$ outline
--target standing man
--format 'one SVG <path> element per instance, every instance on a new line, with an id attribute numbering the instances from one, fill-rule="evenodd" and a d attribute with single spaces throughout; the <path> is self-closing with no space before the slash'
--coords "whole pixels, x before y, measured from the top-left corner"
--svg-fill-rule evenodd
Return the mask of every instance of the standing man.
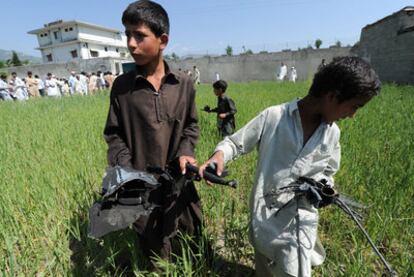
<path id="1" fill-rule="evenodd" d="M 76 77 L 76 73 L 75 71 L 71 71 L 71 74 L 68 80 L 70 92 L 70 95 L 73 95 L 75 92 Z"/>
<path id="2" fill-rule="evenodd" d="M 156 255 L 168 260 L 171 255 L 178 231 L 197 237 L 200 233 L 201 217 L 200 199 L 193 183 L 184 176 L 187 163 L 195 165 L 194 150 L 199 134 L 195 102 L 195 92 L 192 80 L 185 74 L 170 69 L 169 65 L 163 60 L 163 52 L 169 42 L 169 21 L 167 13 L 161 5 L 151 1 L 142 0 L 131 3 L 123 13 L 122 20 L 127 38 L 127 46 L 136 64 L 135 69 L 116 78 L 111 91 L 109 111 L 104 132 L 105 139 L 108 145 L 108 162 L 110 166 L 118 165 L 144 171 L 150 166 L 173 169 L 176 186 L 173 191 L 167 186 L 162 186 L 155 201 L 163 203 L 161 208 L 155 210 L 147 217 L 141 216 L 134 226 L 140 240 L 140 245 L 145 255 L 151 259 Z"/>
<path id="3" fill-rule="evenodd" d="M 45 90 L 44 92 L 45 88 L 44 81 L 41 79 L 40 79 L 38 75 L 35 75 L 35 79 L 37 80 L 38 84 L 38 89 L 40 96 L 43 96 L 41 97 L 45 96 Z"/>
<path id="4" fill-rule="evenodd" d="M 295 67 L 293 66 L 292 66 L 290 71 L 290 75 L 289 80 L 294 83 L 296 82 L 297 76 L 297 72 Z"/>
<path id="5" fill-rule="evenodd" d="M 26 85 L 28 88 L 28 92 L 30 97 L 38 97 L 39 95 L 38 83 L 37 79 L 34 78 L 31 71 L 28 71 L 27 74 L 27 78 L 25 79 Z"/>
<path id="6" fill-rule="evenodd" d="M 198 68 L 194 65 L 193 67 L 194 77 L 194 83 L 198 85 L 200 84 L 201 73 L 200 72 Z"/>
<path id="7" fill-rule="evenodd" d="M 0 100 L 8 101 L 13 100 L 9 93 L 9 86 L 7 82 L 7 75 L 3 73 L 0 76 Z"/>
<path id="8" fill-rule="evenodd" d="M 277 80 L 278 79 L 280 81 L 284 81 L 287 76 L 287 68 L 286 63 L 285 65 L 282 61 L 279 72 Z"/>
<path id="9" fill-rule="evenodd" d="M 88 95 L 88 81 L 89 81 L 86 75 L 86 74 L 87 73 L 82 71 L 79 75 L 80 89 L 81 94 L 84 95 Z"/>
<path id="10" fill-rule="evenodd" d="M 13 97 L 14 98 L 18 100 L 26 100 L 28 99 L 28 95 L 26 86 L 24 82 L 18 77 L 16 72 L 12 72 L 11 76 L 12 76 L 10 80 L 9 81 L 10 88 L 10 92 Z"/>
<path id="11" fill-rule="evenodd" d="M 47 91 L 47 96 L 52 97 L 60 97 L 61 95 L 59 90 L 58 85 L 55 78 L 53 77 L 52 73 L 48 73 L 45 82 L 45 87 Z"/>

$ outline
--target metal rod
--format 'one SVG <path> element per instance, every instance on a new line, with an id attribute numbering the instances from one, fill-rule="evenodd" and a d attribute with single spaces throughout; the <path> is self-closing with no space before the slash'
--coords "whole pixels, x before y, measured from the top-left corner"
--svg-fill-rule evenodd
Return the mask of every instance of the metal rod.
<path id="1" fill-rule="evenodd" d="M 354 214 L 352 210 L 348 207 L 346 203 L 344 203 L 341 199 L 337 198 L 335 201 L 338 207 L 345 210 L 347 214 L 349 214 L 354 221 L 362 232 L 377 255 L 381 260 L 384 265 L 391 276 L 397 276 L 397 272 L 393 270 L 389 264 L 382 255 L 374 244 L 372 240 L 359 221 Z"/>

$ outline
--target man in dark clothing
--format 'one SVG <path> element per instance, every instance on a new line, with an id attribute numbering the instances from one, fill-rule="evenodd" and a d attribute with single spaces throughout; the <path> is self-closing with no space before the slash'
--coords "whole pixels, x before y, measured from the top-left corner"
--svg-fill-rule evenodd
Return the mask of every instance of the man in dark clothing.
<path id="1" fill-rule="evenodd" d="M 217 80 L 213 85 L 214 92 L 217 97 L 217 107 L 213 109 L 205 108 L 204 111 L 217 113 L 217 127 L 220 134 L 223 137 L 233 134 L 235 130 L 235 118 L 234 116 L 237 111 L 233 100 L 225 94 L 228 84 L 223 80 Z"/>
<path id="2" fill-rule="evenodd" d="M 104 132 L 105 139 L 108 144 L 108 164 L 112 166 L 119 165 L 145 171 L 149 167 L 171 168 L 175 169 L 174 177 L 177 187 L 162 186 L 157 193 L 157 202 L 161 202 L 163 207 L 154 211 L 149 217 L 141 217 L 133 226 L 138 233 L 142 248 L 147 256 L 151 257 L 155 254 L 169 260 L 172 249 L 172 241 L 176 236 L 178 230 L 183 231 L 190 235 L 198 235 L 201 223 L 201 211 L 199 197 L 193 183 L 184 177 L 186 162 L 195 165 L 194 150 L 199 134 L 195 104 L 195 92 L 192 81 L 187 75 L 170 69 L 163 59 L 163 50 L 167 47 L 169 36 L 169 20 L 166 12 L 159 4 L 144 0 L 131 3 L 124 12 L 122 18 L 129 50 L 136 63 L 136 69 L 116 78 L 111 91 L 109 112 Z"/>

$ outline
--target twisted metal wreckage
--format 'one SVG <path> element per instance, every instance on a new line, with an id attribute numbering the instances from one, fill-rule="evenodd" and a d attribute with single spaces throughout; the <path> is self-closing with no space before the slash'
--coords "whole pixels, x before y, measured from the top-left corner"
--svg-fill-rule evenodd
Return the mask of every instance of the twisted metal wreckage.
<path id="1" fill-rule="evenodd" d="M 93 238 L 98 239 L 109 233 L 127 228 L 142 216 L 147 216 L 155 209 L 159 208 L 163 205 L 152 200 L 151 193 L 162 185 L 168 185 L 174 188 L 175 182 L 168 169 L 164 170 L 160 168 L 148 168 L 147 172 L 135 170 L 135 169 L 116 166 L 108 168 L 102 184 L 102 199 L 94 203 L 89 212 L 89 231 L 88 235 Z M 333 204 L 337 206 L 349 216 L 356 224 L 361 231 L 384 266 L 389 276 L 397 276 L 397 274 L 391 267 L 384 257 L 380 252 L 360 222 L 363 219 L 361 215 L 352 208 L 362 208 L 364 206 L 344 197 L 323 180 L 317 181 L 308 177 L 300 177 L 298 180 L 287 186 L 278 189 L 273 192 L 275 195 L 289 191 L 295 192 L 295 197 L 279 209 L 278 212 L 289 204 L 295 199 L 305 196 L 315 208 L 321 208 Z M 237 180 L 224 180 L 228 173 L 226 170 L 220 177 L 216 175 L 214 166 L 208 167 L 202 177 L 212 183 L 237 188 Z M 193 180 L 200 181 L 199 168 L 187 163 L 187 172 L 186 177 Z M 271 197 L 271 195 L 265 195 L 265 197 Z"/>

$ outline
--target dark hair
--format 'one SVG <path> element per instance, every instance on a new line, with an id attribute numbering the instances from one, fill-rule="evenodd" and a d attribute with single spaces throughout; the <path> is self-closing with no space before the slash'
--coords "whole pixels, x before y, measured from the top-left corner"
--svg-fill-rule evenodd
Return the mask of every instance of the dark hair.
<path id="1" fill-rule="evenodd" d="M 156 36 L 159 37 L 164 33 L 169 35 L 169 21 L 168 14 L 162 6 L 157 3 L 147 0 L 140 0 L 130 4 L 123 13 L 122 17 L 122 21 L 123 25 L 130 24 L 138 25 L 143 24 L 147 25 Z"/>
<path id="2" fill-rule="evenodd" d="M 213 88 L 217 89 L 221 89 L 223 93 L 224 92 L 225 92 L 227 88 L 227 86 L 228 86 L 226 81 L 222 80 L 219 80 L 214 83 L 213 84 Z"/>
<path id="3" fill-rule="evenodd" d="M 28 70 L 27 75 L 31 75 L 32 73 L 33 72 L 29 71 Z"/>
<path id="4" fill-rule="evenodd" d="M 39 78 L 39 76 L 38 75 L 34 75 L 35 78 Z"/>
<path id="5" fill-rule="evenodd" d="M 7 77 L 8 76 L 4 73 L 1 73 L 0 76 L 1 79 L 6 79 Z"/>
<path id="6" fill-rule="evenodd" d="M 12 72 L 11 75 L 17 75 L 17 73 L 16 72 Z"/>
<path id="7" fill-rule="evenodd" d="M 52 76 L 52 73 L 47 73 L 47 76 Z"/>
<path id="8" fill-rule="evenodd" d="M 332 62 L 321 68 L 315 75 L 309 91 L 309 95 L 319 97 L 330 92 L 334 93 L 340 103 L 355 97 L 373 96 L 379 94 L 381 83 L 378 76 L 369 63 L 358 57 L 347 56 L 334 58 Z"/>

